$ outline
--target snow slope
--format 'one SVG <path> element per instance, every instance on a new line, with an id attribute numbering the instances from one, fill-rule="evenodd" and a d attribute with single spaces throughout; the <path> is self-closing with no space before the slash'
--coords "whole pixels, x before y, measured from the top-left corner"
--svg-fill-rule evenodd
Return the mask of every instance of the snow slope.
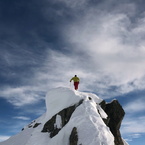
<path id="1" fill-rule="evenodd" d="M 61 87 L 59 88 L 53 89 L 48 92 L 46 96 L 46 106 L 47 110 L 45 114 L 44 114 L 40 117 L 24 128 L 24 130 L 18 134 L 12 137 L 5 141 L 0 143 L 0 145 L 69 145 L 69 137 L 73 128 L 73 127 L 77 127 L 78 135 L 79 139 L 78 140 L 78 144 L 87 145 L 114 145 L 114 138 L 108 127 L 105 124 L 102 119 L 107 117 L 106 113 L 103 110 L 99 105 L 99 103 L 103 100 L 94 94 L 90 93 L 86 93 L 73 90 L 66 88 Z M 52 138 L 49 137 L 49 133 L 43 133 L 41 132 L 44 125 L 49 119 L 60 111 L 79 102 L 79 101 L 83 99 L 84 99 L 83 103 L 76 108 L 76 109 L 73 113 L 69 121 L 60 131 L 57 135 Z M 59 115 L 57 115 L 55 125 L 56 123 L 57 128 L 61 128 L 61 119 Z M 37 123 L 41 123 L 40 125 L 35 128 L 33 128 L 36 124 Z M 99 114 L 98 112 L 99 109 Z"/>

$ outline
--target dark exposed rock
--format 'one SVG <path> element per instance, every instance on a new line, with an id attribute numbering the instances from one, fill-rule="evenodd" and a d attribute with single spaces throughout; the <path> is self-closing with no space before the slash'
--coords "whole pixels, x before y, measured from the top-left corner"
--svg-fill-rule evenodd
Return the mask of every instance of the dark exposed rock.
<path id="1" fill-rule="evenodd" d="M 32 127 L 35 128 L 41 124 L 42 123 L 34 123 L 36 124 Z"/>
<path id="2" fill-rule="evenodd" d="M 51 138 L 57 134 L 60 130 L 61 129 L 59 129 L 54 125 L 56 121 L 56 115 L 54 116 L 49 120 L 46 122 L 43 128 L 42 132 L 50 132 L 50 136 Z"/>
<path id="3" fill-rule="evenodd" d="M 108 127 L 109 127 L 111 131 L 114 136 L 115 140 L 115 145 L 124 145 L 123 143 L 119 129 L 120 129 L 121 123 L 125 114 L 125 113 L 122 107 L 117 100 L 114 100 L 110 103 L 106 104 L 105 101 L 101 102 L 100 104 L 101 106 L 104 110 L 108 116 L 107 120 L 104 120 L 104 121 Z"/>
<path id="4" fill-rule="evenodd" d="M 90 100 L 92 100 L 92 98 L 90 97 L 87 98 Z"/>
<path id="5" fill-rule="evenodd" d="M 33 126 L 33 124 L 37 121 L 33 120 L 28 126 L 28 128 L 34 127 Z"/>
<path id="6" fill-rule="evenodd" d="M 77 145 L 78 141 L 78 137 L 77 128 L 75 126 L 72 130 L 69 140 L 69 145 Z"/>
<path id="7" fill-rule="evenodd" d="M 34 120 L 34 121 L 32 121 L 30 124 L 28 124 L 28 126 L 27 126 L 28 128 L 32 128 L 32 127 L 35 128 L 40 125 L 41 123 L 35 123 L 36 121 Z M 22 131 L 26 129 L 22 128 Z M 35 123 L 35 124 L 34 124 Z"/>
<path id="8" fill-rule="evenodd" d="M 99 104 L 104 111 L 105 111 L 106 105 L 106 103 L 104 99 L 100 104 Z M 110 119 L 109 117 L 106 118 L 108 119 L 102 118 L 105 124 L 108 126 Z M 101 115 L 98 109 L 98 113 L 100 114 L 101 117 Z"/>
<path id="9" fill-rule="evenodd" d="M 106 103 L 104 99 L 100 104 L 99 104 L 104 111 L 105 111 L 106 105 Z"/>
<path id="10" fill-rule="evenodd" d="M 83 100 L 80 101 L 80 102 L 74 105 L 64 109 L 55 115 L 49 120 L 46 122 L 42 130 L 42 132 L 49 132 L 50 134 L 50 136 L 51 138 L 58 134 L 59 131 L 68 123 L 70 119 L 72 114 L 79 105 L 82 104 Z M 55 124 L 57 115 L 61 116 L 61 128 L 57 128 L 57 126 Z"/>

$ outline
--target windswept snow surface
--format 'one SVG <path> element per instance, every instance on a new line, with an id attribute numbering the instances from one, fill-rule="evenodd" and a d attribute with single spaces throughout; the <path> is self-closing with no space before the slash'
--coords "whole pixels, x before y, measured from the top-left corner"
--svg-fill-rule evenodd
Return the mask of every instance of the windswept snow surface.
<path id="1" fill-rule="evenodd" d="M 114 145 L 114 138 L 108 127 L 105 125 L 102 119 L 107 117 L 106 113 L 105 113 L 99 105 L 99 103 L 103 100 L 94 94 L 90 93 L 86 93 L 73 90 L 66 88 L 61 87 L 59 88 L 53 89 L 48 92 L 46 96 L 46 106 L 47 110 L 45 114 L 42 115 L 42 116 L 31 123 L 31 126 L 34 126 L 36 122 L 37 123 L 41 123 L 38 127 L 34 128 L 29 128 L 28 126 L 24 127 L 24 130 L 18 134 L 12 137 L 5 141 L 0 143 L 0 145 L 69 145 L 69 137 L 73 128 L 73 127 L 77 127 L 78 135 L 79 141 L 78 139 L 78 144 L 87 145 Z M 83 99 L 84 100 L 82 104 L 78 106 L 74 112 L 73 113 L 69 121 L 60 131 L 57 135 L 52 138 L 49 137 L 49 133 L 42 133 L 41 131 L 44 125 L 49 119 L 60 111 L 79 102 L 79 101 Z M 61 119 L 59 115 L 57 115 L 55 125 L 59 128 L 61 128 Z"/>

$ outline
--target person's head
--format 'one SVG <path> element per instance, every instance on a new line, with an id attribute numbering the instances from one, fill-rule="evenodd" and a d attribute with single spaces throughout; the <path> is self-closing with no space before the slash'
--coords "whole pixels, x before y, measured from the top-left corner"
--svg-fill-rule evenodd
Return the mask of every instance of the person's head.
<path id="1" fill-rule="evenodd" d="M 77 77 L 77 75 L 74 76 Z"/>

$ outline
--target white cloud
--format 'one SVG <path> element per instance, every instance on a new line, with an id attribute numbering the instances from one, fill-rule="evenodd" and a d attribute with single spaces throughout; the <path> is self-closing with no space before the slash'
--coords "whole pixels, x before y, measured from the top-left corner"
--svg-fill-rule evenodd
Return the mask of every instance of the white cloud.
<path id="1" fill-rule="evenodd" d="M 125 141 L 130 142 L 131 142 L 135 139 L 143 137 L 142 136 L 142 134 L 138 134 L 134 133 L 136 134 L 131 134 L 127 135 Z"/>
<path id="2" fill-rule="evenodd" d="M 126 103 L 126 107 L 125 105 L 124 108 L 125 112 L 129 114 L 130 112 L 130 114 L 139 112 L 144 111 L 145 111 L 145 104 L 144 106 L 145 99 L 141 98 L 140 98 L 136 100 L 134 100 L 131 102 L 127 104 Z"/>
<path id="3" fill-rule="evenodd" d="M 30 118 L 29 117 L 21 116 L 17 116 L 13 117 L 14 119 L 25 120 L 30 120 Z"/>
<path id="4" fill-rule="evenodd" d="M 142 135 L 140 134 L 132 134 L 131 137 L 134 138 L 138 138 Z"/>
<path id="5" fill-rule="evenodd" d="M 143 137 L 145 134 L 145 122 L 144 124 L 145 120 L 145 116 L 139 117 L 135 116 L 137 117 L 129 117 L 124 120 L 123 121 L 121 128 L 121 133 L 124 138 L 125 136 L 125 140 L 128 142 L 130 142 L 134 140 L 134 139 L 141 138 L 145 138 Z"/>
<path id="6" fill-rule="evenodd" d="M 118 93 L 127 93 L 139 87 L 143 89 L 145 88 L 143 84 L 144 80 L 143 78 L 145 74 L 145 69 L 144 65 L 145 61 L 144 37 L 139 36 L 143 36 L 144 32 L 137 29 L 144 29 L 144 25 L 143 25 L 142 21 L 137 21 L 137 23 L 132 24 L 130 17 L 125 13 L 107 13 L 100 11 L 99 12 L 93 9 L 90 10 L 87 10 L 86 15 L 82 16 L 82 18 L 66 27 L 64 31 L 66 37 L 73 46 L 74 44 L 73 51 L 77 54 L 79 53 L 86 54 L 87 58 L 83 60 L 88 62 L 89 65 L 84 66 L 84 69 L 89 71 L 87 72 L 92 72 L 92 75 L 97 81 L 99 77 L 102 82 L 104 77 L 107 76 L 110 81 L 106 84 L 106 88 L 112 86 L 118 87 Z M 82 61 L 78 61 L 78 66 L 83 65 Z M 135 81 L 139 84 L 130 85 L 130 83 Z M 138 36 L 140 37 L 139 40 Z M 91 75 L 90 78 L 91 80 Z"/>
<path id="7" fill-rule="evenodd" d="M 22 86 L 18 87 L 7 87 L 0 90 L 1 97 L 3 97 L 8 100 L 8 102 L 12 103 L 14 105 L 19 107 L 20 106 L 28 104 L 33 104 L 37 102 L 42 99 L 43 99 L 41 95 L 39 95 L 39 90 L 36 90 L 36 88 L 32 86 Z"/>
<path id="8" fill-rule="evenodd" d="M 73 0 L 74 1 L 70 0 L 59 0 L 62 2 L 66 3 L 68 7 L 74 8 L 74 9 L 83 7 L 87 4 L 87 0 L 79 0 L 81 1 Z"/>
<path id="9" fill-rule="evenodd" d="M 0 138 L 0 142 L 7 140 L 10 136 L 2 136 L 1 134 Z"/>
<path id="10" fill-rule="evenodd" d="M 126 118 L 123 122 L 121 129 L 122 134 L 138 134 L 145 133 L 145 116 L 141 116 L 143 117 L 134 117 Z"/>
<path id="11" fill-rule="evenodd" d="M 64 28 L 61 27 L 62 36 L 64 40 L 68 45 L 63 49 L 68 49 L 68 53 L 63 53 L 63 51 L 52 50 L 48 47 L 47 57 L 39 67 L 34 69 L 33 77 L 31 73 L 31 78 L 22 78 L 22 82 L 27 79 L 27 83 L 26 86 L 11 87 L 7 87 L 0 91 L 1 96 L 3 96 L 9 100 L 13 104 L 17 106 L 34 103 L 38 101 L 41 97 L 38 92 L 46 93 L 48 89 L 60 86 L 70 87 L 69 81 L 71 77 L 76 74 L 80 77 L 81 81 L 79 89 L 82 90 L 95 92 L 102 95 L 100 97 L 104 96 L 109 97 L 122 94 L 127 93 L 136 89 L 145 89 L 145 85 L 143 85 L 145 82 L 145 69 L 144 65 L 145 61 L 144 33 L 144 16 L 133 23 L 130 17 L 131 15 L 133 17 L 136 12 L 136 6 L 132 3 L 122 4 L 112 10 L 108 14 L 108 6 L 104 11 L 103 12 L 100 8 L 109 4 L 108 2 L 100 4 L 98 9 L 95 7 L 86 5 L 88 1 L 80 1 L 82 2 L 75 1 L 71 6 L 72 1 L 60 0 L 65 2 L 72 7 L 73 10 L 78 9 L 80 3 L 81 3 L 85 9 L 87 7 L 80 16 L 79 13 L 77 19 L 70 23 L 64 23 Z M 6 57 L 7 63 L 10 63 L 12 57 Z M 16 59 L 12 59 L 14 63 Z M 29 53 L 26 50 L 25 54 Z M 26 62 L 31 64 L 31 61 Z M 38 61 L 34 63 L 40 63 Z M 25 63 L 24 59 L 22 62 Z"/>

